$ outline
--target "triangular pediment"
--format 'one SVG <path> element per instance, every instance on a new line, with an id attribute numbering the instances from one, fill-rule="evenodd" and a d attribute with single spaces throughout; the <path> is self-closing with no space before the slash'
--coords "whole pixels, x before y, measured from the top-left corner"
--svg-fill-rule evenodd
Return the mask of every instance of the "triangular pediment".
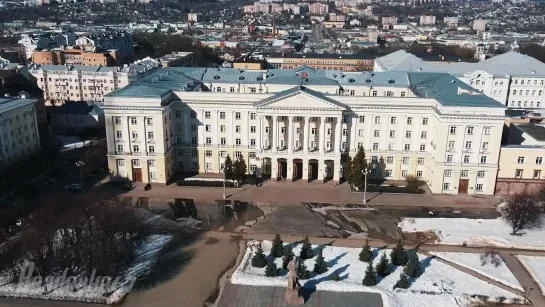
<path id="1" fill-rule="evenodd" d="M 270 108 L 293 109 L 316 109 L 339 110 L 344 110 L 346 107 L 337 101 L 318 92 L 313 91 L 303 87 L 299 87 L 278 93 L 270 97 L 257 102 L 255 105 L 256 108 Z"/>

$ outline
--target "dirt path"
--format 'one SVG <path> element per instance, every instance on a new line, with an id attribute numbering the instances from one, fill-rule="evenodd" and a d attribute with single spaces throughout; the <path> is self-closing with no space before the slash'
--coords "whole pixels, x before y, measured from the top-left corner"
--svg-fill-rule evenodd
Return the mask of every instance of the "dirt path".
<path id="1" fill-rule="evenodd" d="M 149 290 L 130 294 L 126 302 L 123 306 L 130 307 L 200 307 L 211 296 L 213 296 L 217 289 L 218 280 L 221 274 L 235 262 L 239 251 L 239 247 L 237 242 L 228 237 L 217 236 L 213 234 L 209 234 L 204 236 L 186 248 L 194 252 L 193 257 L 183 269 L 183 271 L 172 279 Z"/>

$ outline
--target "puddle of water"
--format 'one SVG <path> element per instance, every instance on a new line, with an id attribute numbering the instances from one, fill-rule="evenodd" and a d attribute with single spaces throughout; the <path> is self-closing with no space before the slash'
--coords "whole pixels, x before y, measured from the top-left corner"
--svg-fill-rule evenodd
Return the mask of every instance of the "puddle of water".
<path id="1" fill-rule="evenodd" d="M 254 222 L 248 222 L 264 216 L 263 212 L 251 202 L 246 202 L 226 200 L 225 202 L 222 200 L 216 201 L 216 205 L 210 204 L 201 204 L 197 203 L 192 199 L 184 199 L 178 198 L 169 204 L 170 208 L 174 214 L 175 219 L 186 217 L 190 217 L 198 220 L 202 222 L 200 228 L 207 230 L 222 229 L 226 231 L 235 231 L 237 227 L 247 224 L 251 224 Z"/>

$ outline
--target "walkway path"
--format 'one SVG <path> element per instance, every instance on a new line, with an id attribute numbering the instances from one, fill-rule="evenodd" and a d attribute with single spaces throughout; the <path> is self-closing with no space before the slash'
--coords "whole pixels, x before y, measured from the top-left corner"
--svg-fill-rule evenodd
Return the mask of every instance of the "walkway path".
<path id="1" fill-rule="evenodd" d="M 270 182 L 260 187 L 246 185 L 241 188 L 227 188 L 227 198 L 235 200 L 285 204 L 291 204 L 305 202 L 312 202 L 336 204 L 361 204 L 363 199 L 363 193 L 355 193 L 350 191 L 347 183 L 337 186 L 328 183 L 324 184 L 280 182 L 274 183 Z M 498 197 L 475 197 L 467 195 L 435 195 L 427 193 L 422 195 L 414 194 L 391 194 L 367 193 L 367 204 L 372 205 L 392 205 L 438 207 L 488 208 L 494 208 L 500 201 Z M 137 184 L 134 189 L 121 195 L 131 197 L 168 198 L 187 198 L 201 200 L 215 200 L 222 199 L 223 193 L 223 188 L 200 187 L 180 187 L 173 184 L 166 186 L 153 185 L 151 191 L 144 191 L 144 184 Z"/>
<path id="2" fill-rule="evenodd" d="M 545 256 L 545 251 L 534 251 L 519 249 L 493 248 L 499 251 L 500 255 L 507 266 L 523 287 L 534 288 L 529 298 L 534 306 L 545 306 L 545 296 L 541 295 L 539 287 L 522 265 L 513 255 Z M 481 247 L 469 247 L 449 245 L 431 245 L 426 244 L 419 246 L 419 251 L 428 255 L 429 252 L 442 252 L 471 253 L 484 254 L 487 248 Z M 312 244 L 319 245 L 328 245 L 344 247 L 360 248 L 365 244 L 365 240 L 361 239 L 338 239 L 330 238 L 310 237 L 309 239 Z M 448 261 L 437 258 L 435 259 L 446 263 L 453 267 L 505 290 L 524 296 L 520 291 L 504 285 L 483 275 L 465 267 L 454 264 Z M 259 234 L 255 233 L 247 234 L 209 231 L 206 235 L 234 237 L 246 240 L 274 240 L 274 234 Z M 394 247 L 381 240 L 369 240 L 369 244 L 373 247 L 388 248 Z M 301 236 L 288 236 L 282 235 L 283 242 L 296 242 L 305 239 Z M 414 248 L 414 245 L 406 245 L 406 248 Z"/>

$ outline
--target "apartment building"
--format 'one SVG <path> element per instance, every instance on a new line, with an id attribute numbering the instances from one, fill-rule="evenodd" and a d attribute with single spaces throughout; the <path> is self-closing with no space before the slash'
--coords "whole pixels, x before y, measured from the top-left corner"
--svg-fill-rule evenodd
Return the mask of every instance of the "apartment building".
<path id="1" fill-rule="evenodd" d="M 171 68 L 158 70 L 124 88 L 106 95 L 104 105 L 109 164 L 113 177 L 148 182 L 164 183 L 176 172 L 221 173 L 225 156 L 244 157 L 251 173 L 260 170 L 273 179 L 312 181 L 338 180 L 345 175 L 349 155 L 354 155 L 359 147 L 365 148 L 372 177 L 400 180 L 412 173 L 426 182 L 433 193 L 455 194 L 460 193 L 492 195 L 494 191 L 505 111 L 501 104 L 480 93 L 451 75 L 443 73 L 395 72 L 350 72 L 322 70 L 302 66 L 292 70 L 272 69 L 264 71 L 206 68 Z"/>
<path id="2" fill-rule="evenodd" d="M 126 86 L 143 74 L 153 69 L 154 67 L 139 64 L 127 65 L 123 68 L 115 67 L 71 65 L 43 65 L 31 64 L 28 68 L 29 72 L 35 79 L 38 85 L 44 92 L 44 98 L 47 105 L 61 105 L 68 101 L 83 101 L 102 102 L 104 95 L 118 89 Z"/>
<path id="3" fill-rule="evenodd" d="M 22 34 L 21 38 L 17 43 L 25 47 L 26 59 L 31 59 L 33 54 L 34 50 L 39 49 L 51 49 L 58 48 L 62 46 L 70 46 L 74 44 L 76 40 L 76 35 L 71 32 L 64 33 L 50 33 L 34 35 L 28 34 Z"/>
<path id="4" fill-rule="evenodd" d="M 436 21 L 436 16 L 432 15 L 421 15 L 419 19 L 419 24 L 422 25 L 435 25 Z"/>
<path id="5" fill-rule="evenodd" d="M 486 26 L 487 22 L 485 19 L 475 19 L 472 26 L 473 30 L 481 32 L 483 32 L 486 30 Z"/>
<path id="6" fill-rule="evenodd" d="M 109 67 L 118 65 L 123 63 L 118 63 L 118 59 L 120 59 L 120 54 L 118 50 L 90 52 L 86 52 L 79 49 L 57 49 L 51 50 L 34 51 L 32 55 L 32 63 L 43 65 L 73 65 L 96 66 L 100 65 Z"/>
<path id="7" fill-rule="evenodd" d="M 37 99 L 32 99 L 20 97 L 4 97 L 0 99 L 0 169 L 4 169 L 14 162 L 21 160 L 40 151 L 40 143 L 36 110 Z"/>
<path id="8" fill-rule="evenodd" d="M 326 15 L 329 11 L 329 5 L 325 3 L 315 2 L 308 5 L 309 10 L 309 14 L 314 15 Z"/>
<path id="9" fill-rule="evenodd" d="M 452 28 L 457 28 L 458 26 L 458 21 L 459 21 L 458 17 L 444 17 L 443 21 L 447 27 Z"/>
<path id="10" fill-rule="evenodd" d="M 529 56 L 512 51 L 480 62 L 470 63 L 465 62 L 445 63 L 427 62 L 413 55 L 401 50 L 379 58 L 375 60 L 374 71 L 414 71 L 450 73 L 491 98 L 512 109 L 535 109 L 544 108 L 545 80 L 545 64 Z"/>
<path id="11" fill-rule="evenodd" d="M 320 54 L 314 53 L 294 54 L 269 54 L 264 56 L 270 68 L 291 69 L 304 65 L 320 70 L 361 71 L 372 71 L 374 66 L 374 61 L 375 57 L 362 54 Z"/>
<path id="12" fill-rule="evenodd" d="M 126 62 L 131 61 L 134 56 L 134 38 L 132 33 L 117 31 L 112 31 L 110 32 L 102 32 L 85 35 L 78 38 L 75 42 L 75 46 L 78 46 L 81 50 L 94 52 L 98 50 L 118 50 L 120 58 L 120 61 Z"/>
<path id="13" fill-rule="evenodd" d="M 540 123 L 511 123 L 509 128 L 507 145 L 501 147 L 499 167 L 496 189 L 497 195 L 507 195 L 524 191 L 535 191 L 541 188 L 545 183 L 545 125 Z"/>

